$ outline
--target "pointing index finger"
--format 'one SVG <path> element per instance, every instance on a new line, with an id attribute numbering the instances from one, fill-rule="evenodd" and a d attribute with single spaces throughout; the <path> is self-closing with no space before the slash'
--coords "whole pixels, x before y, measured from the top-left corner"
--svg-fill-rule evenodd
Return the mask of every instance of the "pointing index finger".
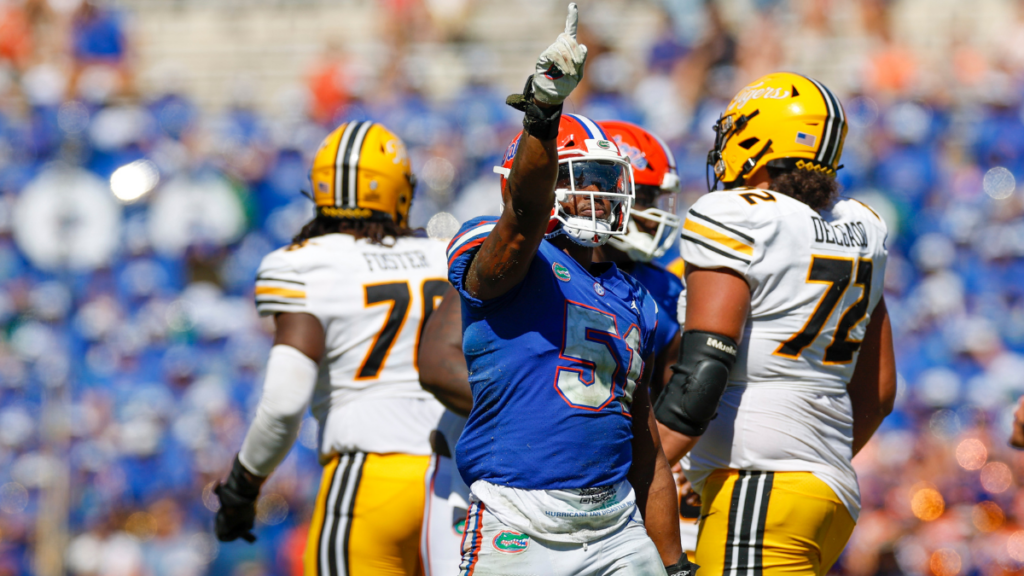
<path id="1" fill-rule="evenodd" d="M 570 3 L 568 7 L 568 14 L 566 20 L 565 33 L 572 37 L 575 41 L 577 35 L 578 15 L 578 9 L 576 3 Z"/>

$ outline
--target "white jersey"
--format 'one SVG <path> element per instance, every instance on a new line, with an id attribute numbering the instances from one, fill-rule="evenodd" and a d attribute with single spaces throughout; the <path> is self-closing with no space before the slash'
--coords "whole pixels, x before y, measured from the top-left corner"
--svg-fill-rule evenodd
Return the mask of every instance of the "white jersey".
<path id="1" fill-rule="evenodd" d="M 430 455 L 429 434 L 444 411 L 440 403 L 420 386 L 416 357 L 421 328 L 448 288 L 444 242 L 422 238 L 399 238 L 393 246 L 375 245 L 347 234 L 330 234 L 311 239 L 301 246 L 290 246 L 272 252 L 264 258 L 258 271 L 255 292 L 257 308 L 261 316 L 283 312 L 311 314 L 321 321 L 325 335 L 325 351 L 312 401 L 312 411 L 320 426 L 320 458 L 352 451 Z"/>
<path id="2" fill-rule="evenodd" d="M 682 231 L 681 253 L 686 264 L 702 268 L 729 268 L 747 280 L 751 295 L 750 311 L 735 365 L 715 419 L 682 465 L 698 491 L 709 473 L 716 469 L 735 469 L 812 472 L 831 487 L 856 520 L 860 508 L 858 483 L 852 465 L 852 409 L 846 387 L 852 377 L 860 345 L 874 309 L 881 297 L 887 256 L 885 224 L 869 207 L 855 200 L 841 200 L 829 211 L 817 212 L 802 202 L 773 191 L 744 189 L 706 194 L 690 208 Z M 680 301 L 680 323 L 684 323 L 685 295 Z"/>

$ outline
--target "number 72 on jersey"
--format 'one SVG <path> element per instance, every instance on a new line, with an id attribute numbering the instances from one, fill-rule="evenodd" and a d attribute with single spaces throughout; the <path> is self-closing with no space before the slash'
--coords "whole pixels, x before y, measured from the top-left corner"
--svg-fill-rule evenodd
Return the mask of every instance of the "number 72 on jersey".
<path id="1" fill-rule="evenodd" d="M 780 345 L 774 355 L 797 359 L 803 351 L 814 343 L 844 296 L 851 283 L 862 288 L 859 298 L 842 313 L 835 328 L 833 338 L 823 353 L 823 363 L 828 364 L 845 364 L 851 361 L 863 342 L 850 339 L 850 332 L 866 317 L 870 300 L 873 270 L 872 259 L 814 255 L 808 271 L 807 282 L 828 286 L 802 329 Z"/>

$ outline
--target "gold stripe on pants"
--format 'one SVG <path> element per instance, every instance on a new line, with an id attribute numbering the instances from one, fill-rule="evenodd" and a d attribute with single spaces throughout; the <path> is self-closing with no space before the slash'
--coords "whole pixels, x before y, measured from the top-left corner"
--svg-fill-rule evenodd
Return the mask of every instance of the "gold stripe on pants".
<path id="1" fill-rule="evenodd" d="M 829 486 L 809 472 L 781 472 L 717 470 L 706 480 L 702 495 L 702 508 L 696 556 L 701 576 L 773 576 L 777 575 L 824 576 L 838 558 L 856 525 L 848 511 Z"/>
<path id="2" fill-rule="evenodd" d="M 399 454 L 356 453 L 337 455 L 325 467 L 310 528 L 305 558 L 305 576 L 415 576 L 419 570 L 419 541 L 425 497 L 424 478 L 430 457 Z"/>

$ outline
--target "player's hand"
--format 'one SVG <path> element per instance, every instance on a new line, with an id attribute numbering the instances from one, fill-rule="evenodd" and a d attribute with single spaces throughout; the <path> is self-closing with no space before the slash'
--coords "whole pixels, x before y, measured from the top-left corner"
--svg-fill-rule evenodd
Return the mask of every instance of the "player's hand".
<path id="1" fill-rule="evenodd" d="M 696 492 L 682 470 L 681 464 L 677 463 L 672 469 L 676 482 L 681 504 L 693 507 L 700 508 L 701 504 L 700 494 Z"/>
<path id="2" fill-rule="evenodd" d="M 256 504 L 262 479 L 258 479 L 243 468 L 236 455 L 230 475 L 226 481 L 217 485 L 214 490 L 220 501 L 220 506 L 215 519 L 215 532 L 218 539 L 223 542 L 229 542 L 241 538 L 250 543 L 255 542 L 256 536 L 252 534 L 256 513 Z"/>
<path id="3" fill-rule="evenodd" d="M 536 99 L 545 104 L 556 106 L 562 103 L 574 89 L 583 77 L 588 47 L 577 42 L 578 9 L 576 3 L 570 3 L 568 9 L 565 30 L 558 37 L 555 42 L 542 52 L 537 62 L 533 79 L 533 92 Z"/>
<path id="4" fill-rule="evenodd" d="M 1019 401 L 1017 409 L 1014 414 L 1014 421 L 1012 425 L 1012 430 L 1009 443 L 1012 447 L 1020 449 L 1024 448 L 1024 397 L 1023 395 Z"/>

